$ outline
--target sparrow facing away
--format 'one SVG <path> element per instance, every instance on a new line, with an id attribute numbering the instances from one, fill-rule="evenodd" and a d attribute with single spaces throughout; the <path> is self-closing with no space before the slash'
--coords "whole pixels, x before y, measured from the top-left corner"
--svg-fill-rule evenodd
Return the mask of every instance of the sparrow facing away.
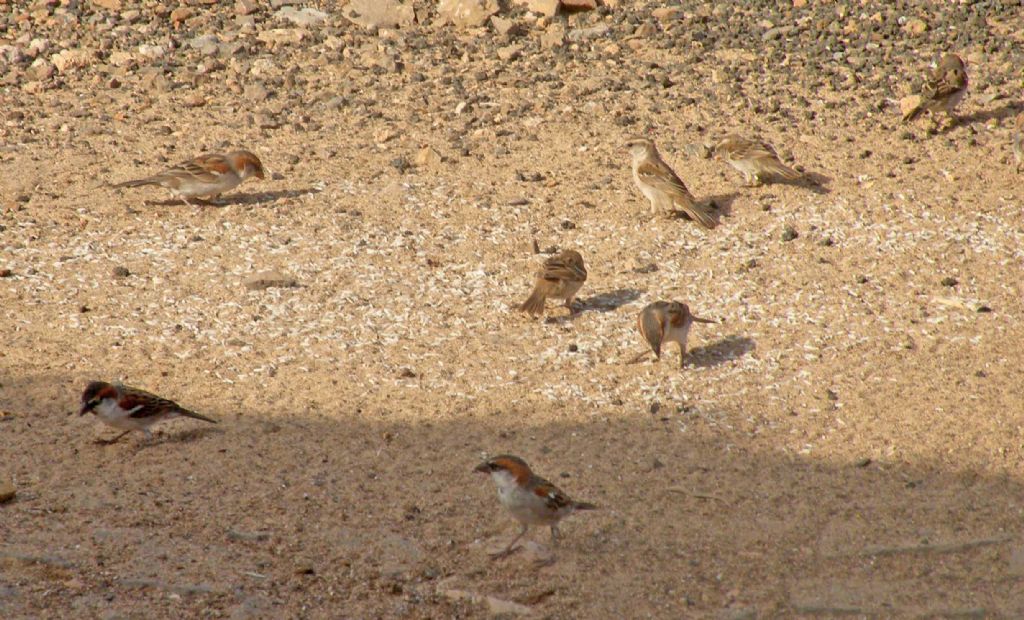
<path id="1" fill-rule="evenodd" d="M 766 177 L 777 176 L 790 180 L 800 179 L 803 175 L 799 172 L 785 165 L 780 161 L 774 148 L 769 143 L 756 139 L 750 140 L 735 134 L 729 134 L 715 145 L 715 154 L 743 174 L 748 186 L 756 186 L 762 184 Z"/>
<path id="2" fill-rule="evenodd" d="M 649 304 L 642 309 L 638 317 L 638 327 L 642 336 L 650 346 L 658 360 L 663 347 L 670 342 L 675 342 L 679 344 L 680 352 L 680 368 L 683 368 L 686 351 L 686 346 L 689 330 L 694 322 L 709 323 L 716 323 L 716 321 L 698 317 L 692 314 L 686 304 L 674 301 L 670 302 L 660 301 Z"/>
<path id="3" fill-rule="evenodd" d="M 551 526 L 552 544 L 557 544 L 559 535 L 557 527 L 561 520 L 578 510 L 592 510 L 598 507 L 590 503 L 574 501 L 552 483 L 534 474 L 525 461 L 518 457 L 510 455 L 500 455 L 489 459 L 476 467 L 473 471 L 489 474 L 496 485 L 500 502 L 523 527 L 520 531 L 504 550 L 492 555 L 494 559 L 505 557 L 511 553 L 515 544 L 525 535 L 530 525 Z"/>
<path id="4" fill-rule="evenodd" d="M 158 185 L 169 190 L 173 196 L 190 205 L 190 198 L 204 203 L 204 198 L 214 198 L 236 187 L 249 177 L 265 179 L 265 172 L 261 162 L 255 154 L 246 150 L 237 150 L 224 154 L 206 154 L 175 166 L 156 175 L 142 179 L 128 181 L 113 185 L 114 188 Z"/>
<path id="5" fill-rule="evenodd" d="M 550 297 L 565 300 L 565 306 L 574 314 L 572 302 L 576 294 L 588 277 L 582 256 L 576 250 L 565 250 L 546 260 L 541 270 L 537 272 L 535 286 L 529 298 L 518 308 L 533 315 L 543 314 L 546 299 Z"/>
<path id="6" fill-rule="evenodd" d="M 942 57 L 934 71 L 929 72 L 920 94 L 921 100 L 916 106 L 904 115 L 903 121 L 913 121 L 924 111 L 934 114 L 940 112 L 944 112 L 955 121 L 954 110 L 966 94 L 968 86 L 968 78 L 963 60 L 957 54 L 947 54 Z"/>
<path id="7" fill-rule="evenodd" d="M 1016 119 L 1012 142 L 1012 147 L 1016 163 L 1016 172 L 1020 173 L 1024 164 L 1024 112 L 1021 112 Z"/>
<path id="8" fill-rule="evenodd" d="M 651 203 L 652 210 L 656 213 L 675 213 L 677 207 L 690 219 L 695 221 L 707 229 L 713 229 L 717 224 L 714 215 L 714 211 L 709 205 L 699 204 L 676 174 L 662 159 L 653 141 L 643 137 L 629 139 L 625 144 L 632 157 L 632 170 L 635 183 L 642 193 Z"/>
<path id="9" fill-rule="evenodd" d="M 91 412 L 98 416 L 105 424 L 125 431 L 115 438 L 103 443 L 113 443 L 133 430 L 143 431 L 147 440 L 152 437 L 149 427 L 161 421 L 183 416 L 216 424 L 217 421 L 184 408 L 174 402 L 142 390 L 118 384 L 112 384 L 100 381 L 89 382 L 82 395 L 79 415 Z"/>

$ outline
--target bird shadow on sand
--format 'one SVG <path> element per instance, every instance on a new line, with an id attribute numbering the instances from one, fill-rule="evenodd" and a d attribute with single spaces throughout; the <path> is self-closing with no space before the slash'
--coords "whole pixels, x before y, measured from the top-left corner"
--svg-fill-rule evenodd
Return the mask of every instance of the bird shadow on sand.
<path id="1" fill-rule="evenodd" d="M 612 291 L 604 292 L 590 297 L 585 300 L 581 300 L 581 309 L 577 314 L 586 311 L 593 311 L 606 312 L 613 311 L 622 306 L 637 300 L 643 292 L 637 289 L 618 289 Z"/>
<path id="2" fill-rule="evenodd" d="M 710 368 L 741 357 L 757 348 L 754 340 L 745 336 L 731 335 L 711 344 L 691 349 L 687 354 L 687 360 L 690 365 L 697 367 Z"/>
<path id="3" fill-rule="evenodd" d="M 140 450 L 147 449 L 166 444 L 178 444 L 189 443 L 200 440 L 206 437 L 222 434 L 226 432 L 224 429 L 215 427 L 199 427 L 172 433 L 162 431 L 155 431 L 153 439 L 149 440 L 139 437 L 134 438 L 134 450 Z M 109 442 L 100 445 L 112 445 Z M 126 438 L 117 443 L 124 442 Z"/>
<path id="4" fill-rule="evenodd" d="M 831 189 L 826 185 L 833 180 L 831 177 L 815 172 L 802 171 L 802 177 L 795 179 L 787 179 L 779 177 L 772 178 L 767 185 L 786 185 L 806 189 L 817 194 L 823 195 L 831 193 Z"/>
<path id="5" fill-rule="evenodd" d="M 264 192 L 241 192 L 230 194 L 212 201 L 190 201 L 198 207 L 208 207 L 217 208 L 235 205 L 255 205 L 269 203 L 296 198 L 306 195 L 320 192 L 320 189 L 311 187 L 297 190 L 283 190 Z M 188 206 L 182 200 L 173 198 L 159 201 L 144 201 L 146 206 Z"/>
<path id="6" fill-rule="evenodd" d="M 705 202 L 715 210 L 720 217 L 729 217 L 732 213 L 732 206 L 739 195 L 736 191 L 730 193 L 713 195 L 706 197 Z"/>
<path id="7" fill-rule="evenodd" d="M 1007 103 L 995 109 L 975 111 L 970 114 L 958 117 L 956 123 L 948 124 L 940 133 L 946 133 L 960 126 L 966 126 L 978 123 L 984 124 L 990 120 L 996 119 L 1001 120 L 1015 115 L 1021 107 L 1020 105 L 1015 103 Z"/>

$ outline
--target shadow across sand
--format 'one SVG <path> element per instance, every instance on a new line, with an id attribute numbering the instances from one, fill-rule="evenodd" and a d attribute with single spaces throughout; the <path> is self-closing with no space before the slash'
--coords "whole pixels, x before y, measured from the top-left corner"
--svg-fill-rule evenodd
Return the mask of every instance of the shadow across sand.
<path id="1" fill-rule="evenodd" d="M 1015 115 L 1021 108 L 1020 104 L 1015 103 L 1006 103 L 997 108 L 986 110 L 975 111 L 970 114 L 958 117 L 957 123 L 949 125 L 941 131 L 945 133 L 961 125 L 965 126 L 979 123 L 983 124 L 990 120 L 996 119 L 1001 120 Z"/>
<path id="2" fill-rule="evenodd" d="M 629 288 L 631 289 L 621 289 L 600 293 L 579 302 L 582 304 L 581 311 L 593 311 L 606 312 L 613 311 L 624 305 L 630 303 L 639 299 L 643 291 Z"/>
<path id="3" fill-rule="evenodd" d="M 215 208 L 236 205 L 255 205 L 269 203 L 296 198 L 310 194 L 319 193 L 320 189 L 311 187 L 297 190 L 281 190 L 265 192 L 240 192 L 229 194 L 212 201 L 191 201 L 198 207 L 210 207 Z M 148 206 L 188 206 L 181 199 L 169 199 L 143 202 Z"/>
<path id="4" fill-rule="evenodd" d="M 705 202 L 714 208 L 722 216 L 730 216 L 732 213 L 732 205 L 739 195 L 738 192 L 730 192 L 730 193 L 711 195 L 706 198 Z"/>
<path id="5" fill-rule="evenodd" d="M 704 368 L 713 367 L 729 361 L 737 359 L 754 350 L 756 346 L 754 340 L 745 336 L 731 335 L 711 344 L 691 349 L 687 354 L 687 364 Z"/>

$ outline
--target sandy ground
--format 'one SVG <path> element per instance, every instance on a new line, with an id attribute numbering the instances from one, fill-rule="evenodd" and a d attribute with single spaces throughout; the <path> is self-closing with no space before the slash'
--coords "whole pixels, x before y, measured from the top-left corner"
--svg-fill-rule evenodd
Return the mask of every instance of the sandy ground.
<path id="1" fill-rule="evenodd" d="M 415 36 L 438 42 L 426 50 L 341 25 L 346 49 L 406 59 L 403 71 L 378 71 L 357 56 L 325 56 L 326 43 L 271 55 L 271 97 L 257 109 L 222 79 L 178 79 L 168 92 L 145 90 L 130 71 L 117 89 L 83 74 L 45 89 L 5 86 L 5 145 L 0 152 L 0 266 L 11 271 L 0 283 L 0 480 L 13 480 L 18 495 L 0 507 L 0 615 L 6 618 L 274 617 L 287 618 L 595 617 L 712 618 L 838 617 L 1015 618 L 1024 616 L 1022 265 L 1024 192 L 1009 153 L 1009 127 L 1020 85 L 991 79 L 1001 66 L 978 45 L 962 123 L 938 134 L 900 124 L 896 105 L 870 83 L 839 90 L 809 87 L 783 69 L 761 74 L 757 59 L 726 52 L 703 64 L 659 44 L 661 33 L 612 54 L 607 40 L 546 51 L 528 34 L 516 59 L 500 62 L 487 35 L 425 25 Z M 471 472 L 480 459 L 502 452 L 518 454 L 570 494 L 602 508 L 565 521 L 557 550 L 538 528 L 523 551 L 501 562 L 488 559 L 517 531 L 487 479 Z M 104 185 L 148 174 L 194 154 L 242 145 L 258 152 L 274 178 L 248 182 L 213 208 L 173 204 L 154 188 L 118 191 Z M 221 421 L 215 426 L 185 419 L 166 423 L 150 444 L 135 435 L 107 447 L 93 441 L 115 435 L 91 417 L 69 416 L 90 379 L 117 380 L 158 393 Z M 647 130 L 698 198 L 715 200 L 727 214 L 713 233 L 683 221 L 649 220 L 647 204 L 633 186 L 622 141 Z M 687 148 L 723 130 L 759 131 L 825 184 L 744 188 L 738 173 Z M 694 327 L 688 366 L 678 369 L 674 347 L 661 362 L 625 363 L 644 348 L 634 326 L 638 309 L 657 299 L 678 299 L 722 323 Z M 578 248 L 590 269 L 577 317 L 550 305 L 546 322 L 516 313 L 545 254 L 533 253 L 539 248 Z M 245 279 L 268 269 L 296 278 L 298 287 L 248 290 Z M 920 72 L 930 57 L 923 51 L 900 61 L 906 73 Z M 723 65 L 751 70 L 742 84 L 720 79 Z M 662 71 L 675 87 L 644 77 Z"/>

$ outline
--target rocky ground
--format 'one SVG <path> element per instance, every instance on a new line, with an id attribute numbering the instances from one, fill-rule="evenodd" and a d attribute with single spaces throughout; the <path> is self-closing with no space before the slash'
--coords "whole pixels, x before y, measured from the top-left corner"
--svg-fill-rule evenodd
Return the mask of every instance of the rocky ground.
<path id="1" fill-rule="evenodd" d="M 939 2 L 612 2 L 563 19 L 540 0 L 521 6 L 484 0 L 311 2 L 184 0 L 0 0 L 0 329 L 0 611 L 4 618 L 69 617 L 614 617 L 699 618 L 850 617 L 1013 618 L 1024 616 L 1022 261 L 1022 188 L 1010 150 L 1011 117 L 1021 108 L 1024 18 L 1021 1 Z M 518 454 L 571 494 L 602 507 L 564 522 L 562 545 L 552 551 L 545 531 L 533 531 L 523 551 L 497 563 L 487 558 L 517 531 L 474 465 L 500 451 Z M 216 426 L 189 420 L 168 422 L 152 443 L 133 436 L 106 447 L 93 441 L 115 435 L 90 417 L 69 416 L 89 379 L 122 380 L 220 419 Z M 109 188 L 200 153 L 238 146 L 255 150 L 271 173 L 206 208 L 176 204 L 157 188 Z M 694 193 L 723 210 L 722 226 L 708 233 L 685 221 L 654 219 L 631 181 L 624 139 L 649 134 Z M 820 183 L 745 188 L 738 173 L 704 155 L 703 143 L 730 130 L 761 134 Z M 946 50 L 967 58 L 972 88 L 952 129 L 900 123 L 899 101 L 919 87 L 926 66 Z M 640 307 L 656 299 L 679 299 L 722 323 L 694 328 L 690 361 L 627 362 L 644 348 L 633 324 Z M 547 252 L 578 248 L 590 270 L 577 317 L 551 306 L 545 321 L 515 312 Z"/>

